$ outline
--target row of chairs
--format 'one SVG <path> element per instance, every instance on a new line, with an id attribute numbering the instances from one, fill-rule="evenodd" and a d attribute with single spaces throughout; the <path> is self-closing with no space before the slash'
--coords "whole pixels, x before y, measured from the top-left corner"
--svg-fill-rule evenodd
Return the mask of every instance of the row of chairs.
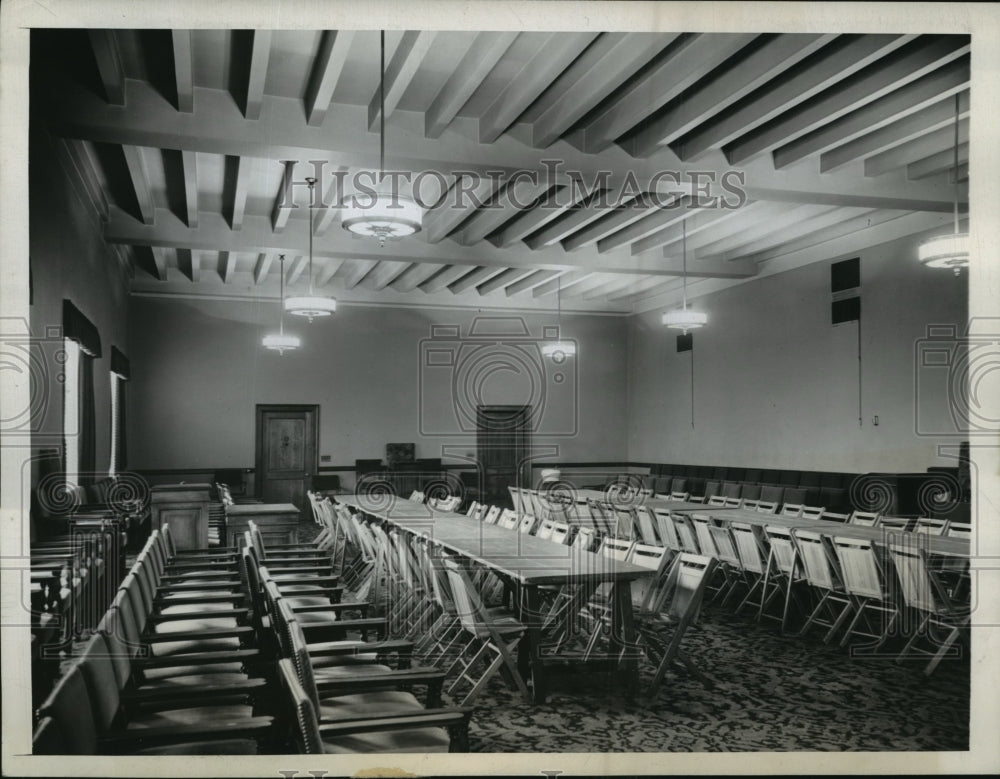
<path id="1" fill-rule="evenodd" d="M 873 541 L 775 525 L 760 526 L 735 520 L 720 522 L 708 514 L 655 511 L 654 515 L 662 538 L 675 553 L 696 552 L 717 559 L 720 564 L 713 590 L 723 605 L 738 595 L 737 613 L 749 606 L 755 610 L 758 620 L 772 617 L 780 621 L 782 632 L 788 632 L 796 599 L 803 621 L 797 633 L 803 635 L 815 625 L 826 626 L 825 643 L 841 632 L 840 646 L 846 646 L 858 639 L 867 640 L 866 652 L 877 653 L 891 637 L 904 636 L 907 642 L 895 655 L 900 661 L 912 652 L 930 652 L 932 659 L 924 671 L 930 675 L 964 633 L 968 623 L 968 605 L 962 596 L 968 586 L 960 572 L 949 580 L 938 563 L 933 565 L 920 534 L 899 532 L 890 535 L 885 550 Z"/>

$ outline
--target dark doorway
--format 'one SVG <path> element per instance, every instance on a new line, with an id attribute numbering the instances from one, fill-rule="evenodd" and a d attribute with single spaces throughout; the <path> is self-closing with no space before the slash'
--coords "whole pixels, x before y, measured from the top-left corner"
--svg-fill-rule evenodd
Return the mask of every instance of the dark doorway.
<path id="1" fill-rule="evenodd" d="M 256 405 L 256 497 L 266 503 L 292 503 L 306 516 L 308 503 L 306 495 L 317 469 L 317 450 L 319 407 L 315 405 Z"/>
<path id="2" fill-rule="evenodd" d="M 531 406 L 486 405 L 477 407 L 477 440 L 478 458 L 482 468 L 486 502 L 507 505 L 511 504 L 508 486 L 530 487 L 530 466 L 529 459 Z"/>

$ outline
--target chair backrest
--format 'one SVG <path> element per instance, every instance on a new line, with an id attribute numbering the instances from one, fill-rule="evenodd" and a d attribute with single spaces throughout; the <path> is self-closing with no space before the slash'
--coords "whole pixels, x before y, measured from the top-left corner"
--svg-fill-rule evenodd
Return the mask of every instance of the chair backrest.
<path id="1" fill-rule="evenodd" d="M 111 660 L 104 635 L 99 632 L 92 635 L 86 644 L 80 656 L 79 665 L 86 683 L 94 725 L 98 735 L 107 732 L 118 715 L 121 701 L 115 668 Z"/>
<path id="2" fill-rule="evenodd" d="M 945 531 L 945 535 L 951 537 L 971 537 L 971 523 L 960 523 L 949 521 L 948 525 Z"/>
<path id="3" fill-rule="evenodd" d="M 636 542 L 632 547 L 627 561 L 644 568 L 655 571 L 659 574 L 671 558 L 669 550 L 662 546 L 647 544 Z M 658 583 L 658 576 L 656 577 L 645 577 L 636 579 L 631 583 L 632 603 L 641 610 L 646 610 Z"/>
<path id="4" fill-rule="evenodd" d="M 471 501 L 466 511 L 466 516 L 473 517 L 477 516 L 477 512 L 480 505 L 479 501 Z"/>
<path id="5" fill-rule="evenodd" d="M 517 523 L 517 528 L 520 533 L 526 534 L 531 532 L 534 527 L 537 520 L 534 516 L 528 515 L 522 515 L 520 519 Z"/>
<path id="6" fill-rule="evenodd" d="M 655 517 L 651 509 L 645 506 L 640 506 L 635 509 L 635 518 L 638 525 L 639 535 L 643 543 L 650 544 L 663 544 L 657 534 L 655 527 Z"/>
<path id="7" fill-rule="evenodd" d="M 743 499 L 739 497 L 733 497 L 727 496 L 724 500 L 723 505 L 727 507 L 740 508 L 743 504 Z"/>
<path id="8" fill-rule="evenodd" d="M 872 527 L 876 526 L 879 516 L 877 512 L 865 512 L 856 510 L 850 515 L 849 524 L 861 526 Z"/>
<path id="9" fill-rule="evenodd" d="M 541 539 L 550 539 L 552 534 L 555 523 L 549 519 L 545 519 L 540 522 L 535 535 Z"/>
<path id="10" fill-rule="evenodd" d="M 796 528 L 792 530 L 792 537 L 795 542 L 804 575 L 810 585 L 828 591 L 838 591 L 842 589 L 842 579 L 837 561 L 829 539 L 820 533 L 814 531 Z"/>
<path id="11" fill-rule="evenodd" d="M 697 614 L 701 604 L 707 584 L 717 564 L 714 558 L 686 553 L 680 553 L 673 561 L 664 586 L 661 590 L 661 596 L 671 595 L 669 604 L 665 610 L 661 604 L 654 604 L 654 608 L 664 611 L 675 623 L 670 643 L 679 642 L 688 626 Z"/>
<path id="12" fill-rule="evenodd" d="M 873 541 L 834 536 L 833 543 L 843 578 L 844 589 L 852 595 L 880 600 L 884 597 L 883 577 Z"/>
<path id="13" fill-rule="evenodd" d="M 848 523 L 850 516 L 847 514 L 825 511 L 821 514 L 820 519 L 826 521 L 842 523 Z"/>
<path id="14" fill-rule="evenodd" d="M 492 505 L 486 513 L 483 521 L 487 524 L 496 524 L 499 518 L 502 509 L 496 505 Z"/>
<path id="15" fill-rule="evenodd" d="M 753 511 L 757 511 L 759 503 L 759 501 L 755 499 L 744 499 L 742 507 L 744 510 Z"/>
<path id="16" fill-rule="evenodd" d="M 717 558 L 722 562 L 736 569 L 741 569 L 741 562 L 738 554 L 730 531 L 727 526 L 721 525 L 710 524 L 709 528 Z"/>
<path id="17" fill-rule="evenodd" d="M 422 503 L 425 499 L 425 494 L 421 491 L 415 490 L 409 495 L 409 500 Z"/>
<path id="18" fill-rule="evenodd" d="M 707 505 L 714 506 L 726 506 L 726 498 L 721 495 L 708 496 Z"/>
<path id="19" fill-rule="evenodd" d="M 489 637 L 496 638 L 495 629 L 487 617 L 480 596 L 472 584 L 464 567 L 455 559 L 448 557 L 442 557 L 441 561 L 444 567 L 459 619 L 464 629 L 473 635 L 483 638 Z"/>
<path id="20" fill-rule="evenodd" d="M 948 524 L 948 520 L 935 518 L 923 517 L 918 517 L 915 524 L 914 532 L 924 535 L 937 536 L 944 535 Z"/>
<path id="21" fill-rule="evenodd" d="M 608 536 L 604 536 L 601 541 L 599 553 L 606 558 L 622 561 L 626 561 L 634 543 L 630 540 Z"/>
<path id="22" fill-rule="evenodd" d="M 781 486 L 765 484 L 761 488 L 760 500 L 770 503 L 780 504 L 783 501 L 785 488 Z"/>
<path id="23" fill-rule="evenodd" d="M 315 707 L 297 677 L 293 661 L 287 658 L 278 662 L 279 677 L 282 683 L 288 713 L 287 720 L 294 724 L 295 730 L 293 739 L 302 754 L 323 754 L 323 746 Z"/>
<path id="24" fill-rule="evenodd" d="M 768 525 L 765 529 L 765 535 L 769 544 L 771 557 L 776 564 L 778 569 L 787 576 L 793 576 L 795 571 L 797 556 L 796 549 L 793 542 L 790 530 L 784 527 Z"/>
<path id="25" fill-rule="evenodd" d="M 888 530 L 901 531 L 908 531 L 911 522 L 910 519 L 902 517 L 880 516 L 877 523 L 877 527 L 884 528 Z"/>
<path id="26" fill-rule="evenodd" d="M 759 500 L 755 509 L 758 513 L 771 514 L 776 514 L 778 507 L 778 502 L 774 501 Z"/>
<path id="27" fill-rule="evenodd" d="M 509 529 L 515 529 L 519 520 L 517 514 L 513 509 L 503 509 L 497 522 L 497 525 Z"/>
<path id="28" fill-rule="evenodd" d="M 51 718 L 56 724 L 63 737 L 61 746 L 65 750 L 64 754 L 77 754 L 84 755 L 97 753 L 97 732 L 86 681 L 78 663 L 74 663 L 60 680 L 39 709 L 39 718 Z"/>
<path id="29" fill-rule="evenodd" d="M 585 527 L 579 527 L 573 540 L 572 544 L 572 548 L 579 550 L 592 550 L 595 540 L 596 532 L 593 528 Z"/>
<path id="30" fill-rule="evenodd" d="M 559 544 L 565 544 L 569 536 L 570 530 L 570 524 L 563 522 L 553 522 L 551 535 L 549 540 Z"/>
<path id="31" fill-rule="evenodd" d="M 780 514 L 782 516 L 795 517 L 799 517 L 802 515 L 803 507 L 801 504 L 797 504 L 785 503 L 782 507 Z"/>
<path id="32" fill-rule="evenodd" d="M 825 510 L 825 506 L 821 507 L 807 506 L 803 505 L 800 516 L 803 518 L 816 520 L 821 518 L 823 513 Z"/>
<path id="33" fill-rule="evenodd" d="M 689 517 L 684 514 L 672 512 L 671 517 L 676 533 L 681 550 L 690 554 L 700 554 L 701 551 L 698 545 L 696 532 Z"/>
<path id="34" fill-rule="evenodd" d="M 705 483 L 704 494 L 706 498 L 710 498 L 714 496 L 722 497 L 720 481 L 708 481 Z"/>
<path id="35" fill-rule="evenodd" d="M 740 562 L 740 566 L 743 570 L 760 575 L 765 574 L 766 564 L 766 557 L 759 530 L 756 526 L 735 521 L 729 523 L 730 528 Z"/>
<path id="36" fill-rule="evenodd" d="M 889 553 L 905 603 L 912 608 L 933 614 L 952 609 L 952 605 L 945 586 L 927 563 L 926 539 L 922 544 L 919 536 L 913 535 L 908 538 L 901 536 L 892 539 L 888 544 Z"/>
<path id="37" fill-rule="evenodd" d="M 461 496 L 455 495 L 437 499 L 435 508 L 441 511 L 456 511 L 459 507 L 462 500 Z"/>
<path id="38" fill-rule="evenodd" d="M 692 513 L 690 515 L 691 524 L 695 531 L 699 549 L 703 555 L 708 556 L 717 557 L 717 552 L 711 528 L 713 521 L 709 514 Z"/>
<path id="39" fill-rule="evenodd" d="M 688 501 L 690 497 L 690 493 L 682 491 L 672 491 L 669 496 L 671 500 L 680 501 Z"/>
<path id="40" fill-rule="evenodd" d="M 525 512 L 522 500 L 520 488 L 514 486 L 508 485 L 508 490 L 511 496 L 512 504 L 514 509 L 519 515 Z"/>

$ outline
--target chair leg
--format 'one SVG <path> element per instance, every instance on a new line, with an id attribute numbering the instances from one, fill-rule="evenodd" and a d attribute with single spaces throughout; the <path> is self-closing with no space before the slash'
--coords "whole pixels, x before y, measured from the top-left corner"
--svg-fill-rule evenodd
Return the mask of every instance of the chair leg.
<path id="1" fill-rule="evenodd" d="M 946 655 L 953 643 L 959 638 L 962 626 L 955 626 L 949 634 L 925 669 L 924 670 L 924 675 L 929 676 L 933 673 L 937 666 Z"/>

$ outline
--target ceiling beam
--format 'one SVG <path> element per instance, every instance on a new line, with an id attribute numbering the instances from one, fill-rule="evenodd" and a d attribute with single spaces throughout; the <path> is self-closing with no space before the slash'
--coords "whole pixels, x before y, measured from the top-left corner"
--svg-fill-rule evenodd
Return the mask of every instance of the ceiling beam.
<path id="1" fill-rule="evenodd" d="M 387 64 L 384 76 L 384 104 L 386 121 L 391 116 L 409 85 L 416 74 L 427 52 L 432 45 L 435 33 L 430 31 L 405 30 L 390 60 Z M 382 84 L 380 83 L 368 104 L 368 130 L 376 130 L 379 124 Z"/>
<path id="2" fill-rule="evenodd" d="M 445 266 L 439 264 L 429 263 L 411 263 L 405 270 L 392 280 L 389 286 L 393 289 L 400 292 L 409 292 L 413 290 L 421 283 Z"/>
<path id="3" fill-rule="evenodd" d="M 833 210 L 831 207 L 806 204 L 801 206 L 788 208 L 762 219 L 753 219 L 750 224 L 742 225 L 729 235 L 710 235 L 697 246 L 705 256 L 719 255 L 767 235 L 778 233 L 795 224 L 819 214 Z"/>
<path id="4" fill-rule="evenodd" d="M 260 285 L 267 276 L 275 256 L 271 253 L 263 252 L 258 255 L 253 273 L 254 283 Z"/>
<path id="5" fill-rule="evenodd" d="M 115 30 L 111 29 L 90 29 L 88 34 L 102 83 L 104 87 L 107 103 L 114 106 L 122 106 L 126 105 L 125 85 L 126 81 L 118 42 Z"/>
<path id="6" fill-rule="evenodd" d="M 776 79 L 755 94 L 755 99 L 727 112 L 681 139 L 671 147 L 683 161 L 693 161 L 711 149 L 718 148 L 767 122 L 889 54 L 906 43 L 915 39 L 916 35 L 845 35 L 823 50 L 807 65 L 789 77 Z"/>
<path id="7" fill-rule="evenodd" d="M 606 211 L 606 207 L 600 202 L 603 195 L 603 189 L 593 193 L 570 208 L 565 209 L 566 213 L 562 214 L 560 219 L 549 224 L 540 231 L 524 239 L 524 243 L 531 249 L 536 250 L 559 243 L 563 239 L 589 223 L 601 217 Z"/>
<path id="8" fill-rule="evenodd" d="M 195 229 L 198 225 L 199 201 L 197 156 L 194 151 L 181 151 L 185 204 L 186 222 L 188 227 Z"/>
<path id="9" fill-rule="evenodd" d="M 449 285 L 469 272 L 474 266 L 462 264 L 448 265 L 438 272 L 419 284 L 417 288 L 426 293 L 433 293 L 441 291 Z"/>
<path id="10" fill-rule="evenodd" d="M 605 297 L 614 292 L 618 292 L 634 285 L 636 281 L 633 277 L 619 278 L 621 277 L 610 280 L 605 283 L 590 289 L 583 293 L 582 297 L 586 300 L 590 300 Z M 642 281 L 648 281 L 646 278 Z"/>
<path id="11" fill-rule="evenodd" d="M 677 284 L 676 279 L 672 279 L 666 282 L 660 276 L 642 279 L 631 283 L 627 286 L 608 294 L 607 297 L 609 301 L 618 301 L 632 298 L 641 295 L 659 287 L 671 284 Z"/>
<path id="12" fill-rule="evenodd" d="M 321 288 L 327 285 L 341 267 L 346 260 L 338 258 L 322 258 L 323 267 L 316 280 L 315 285 Z"/>
<path id="13" fill-rule="evenodd" d="M 692 204 L 691 199 L 685 196 L 670 204 L 665 208 L 653 208 L 650 213 L 644 214 L 639 220 L 597 241 L 597 248 L 599 252 L 604 252 L 636 242 L 665 228 L 678 223 L 695 213 L 703 210 L 698 206 Z"/>
<path id="14" fill-rule="evenodd" d="M 910 141 L 946 126 L 954 121 L 955 111 L 955 99 L 946 99 L 872 132 L 863 135 L 823 153 L 820 158 L 820 171 L 826 172 L 857 159 L 873 155 Z M 959 94 L 959 118 L 968 118 L 970 105 L 969 91 L 965 90 Z"/>
<path id="15" fill-rule="evenodd" d="M 157 280 L 164 281 L 167 277 L 167 266 L 166 249 L 162 247 L 150 247 L 152 253 L 153 263 Z"/>
<path id="16" fill-rule="evenodd" d="M 749 132 L 723 148 L 729 163 L 737 164 L 758 154 L 774 149 L 873 102 L 968 53 L 972 46 L 964 36 L 944 36 L 919 43 L 892 57 L 882 66 L 847 79 L 817 98 L 765 126 Z"/>
<path id="17" fill-rule="evenodd" d="M 186 113 L 192 113 L 194 108 L 193 59 L 191 30 L 171 30 L 177 105 L 177 110 Z"/>
<path id="18" fill-rule="evenodd" d="M 545 90 L 580 54 L 598 35 L 594 33 L 554 33 L 539 46 L 534 56 L 528 61 L 517 75 L 509 80 L 506 86 L 479 118 L 478 141 L 484 145 L 495 142 Z"/>
<path id="19" fill-rule="evenodd" d="M 388 261 L 379 262 L 375 268 L 371 270 L 359 284 L 362 287 L 376 291 L 384 289 L 408 267 L 407 263 Z"/>
<path id="20" fill-rule="evenodd" d="M 585 192 L 580 192 L 575 202 L 562 205 L 558 204 L 558 197 L 564 196 L 564 190 L 561 186 L 549 191 L 545 198 L 533 208 L 522 212 L 508 223 L 485 239 L 498 248 L 509 247 L 565 213 L 566 209 L 571 207 L 582 200 L 587 196 Z"/>
<path id="21" fill-rule="evenodd" d="M 309 264 L 306 257 L 299 255 L 292 258 L 290 266 L 286 274 L 286 285 L 290 286 L 296 283 Z"/>
<path id="22" fill-rule="evenodd" d="M 466 274 L 448 285 L 448 289 L 454 294 L 458 294 L 478 285 L 497 274 L 506 272 L 506 269 L 495 267 L 476 267 Z"/>
<path id="23" fill-rule="evenodd" d="M 507 297 L 508 297 L 528 291 L 537 286 L 558 276 L 563 275 L 563 271 L 542 270 L 531 272 L 520 280 L 506 286 L 504 290 Z"/>
<path id="24" fill-rule="evenodd" d="M 452 237 L 461 245 L 470 246 L 482 240 L 496 229 L 515 218 L 523 211 L 530 210 L 530 206 L 546 189 L 545 183 L 534 183 L 528 180 L 520 179 L 503 188 L 501 192 L 493 197 L 488 205 L 480 209 L 462 223 L 461 230 Z"/>
<path id="25" fill-rule="evenodd" d="M 649 213 L 653 207 L 653 201 L 648 194 L 644 193 L 617 208 L 605 209 L 605 213 L 597 220 L 588 224 L 578 231 L 560 241 L 566 251 L 574 251 L 589 243 L 593 243 L 641 219 Z"/>
<path id="26" fill-rule="evenodd" d="M 741 241 L 738 246 L 724 253 L 722 260 L 731 260 L 743 258 L 758 254 L 770 248 L 793 239 L 810 234 L 867 213 L 864 209 L 853 209 L 835 208 L 796 222 L 783 228 L 780 232 L 773 232 L 751 241 Z"/>
<path id="27" fill-rule="evenodd" d="M 954 126 L 943 128 L 865 159 L 864 164 L 864 172 L 867 177 L 879 176 L 945 150 L 953 151 L 955 137 Z M 969 119 L 959 121 L 958 140 L 960 144 L 969 142 Z"/>
<path id="28" fill-rule="evenodd" d="M 512 268 L 501 272 L 475 287 L 480 295 L 486 295 L 491 293 L 517 281 L 532 273 L 531 269 L 521 268 Z"/>
<path id="29" fill-rule="evenodd" d="M 881 98 L 774 150 L 773 156 L 775 168 L 781 168 L 871 133 L 930 107 L 940 108 L 947 98 L 967 89 L 971 78 L 968 57 L 963 57 Z"/>
<path id="30" fill-rule="evenodd" d="M 716 230 L 721 223 L 728 220 L 739 213 L 756 213 L 761 207 L 760 203 L 750 202 L 741 209 L 700 209 L 684 219 L 689 237 L 708 229 Z M 681 225 L 677 222 L 671 221 L 653 233 L 633 242 L 628 249 L 633 256 L 645 254 L 680 239 L 681 235 Z M 600 245 L 597 250 L 601 251 Z"/>
<path id="31" fill-rule="evenodd" d="M 245 157 L 237 157 L 233 163 L 235 169 L 230 191 L 227 198 L 228 202 L 225 207 L 229 217 L 229 223 L 232 230 L 241 230 L 243 226 L 249 183 L 255 161 Z"/>
<path id="32" fill-rule="evenodd" d="M 546 91 L 542 98 L 552 95 L 543 111 L 531 125 L 531 144 L 540 149 L 549 147 L 574 125 L 657 54 L 678 37 L 679 33 L 668 34 L 650 33 L 603 33 Z"/>
<path id="33" fill-rule="evenodd" d="M 426 138 L 438 138 L 493 69 L 518 36 L 518 32 L 479 32 L 465 54 L 426 112 L 424 119 L 424 133 Z"/>
<path id="34" fill-rule="evenodd" d="M 349 290 L 355 287 L 366 277 L 369 272 L 379 264 L 379 260 L 358 259 L 343 263 L 342 270 L 346 268 L 343 278 L 345 288 Z"/>
<path id="35" fill-rule="evenodd" d="M 748 261 L 760 263 L 784 254 L 824 243 L 865 230 L 869 230 L 881 224 L 896 219 L 907 212 L 893 211 L 869 211 L 808 233 L 798 238 L 790 238 L 759 253 L 743 257 Z"/>
<path id="36" fill-rule="evenodd" d="M 220 262 L 220 273 L 223 283 L 228 283 L 232 280 L 236 267 L 236 255 L 234 252 L 222 251 L 219 258 Z"/>
<path id="37" fill-rule="evenodd" d="M 690 257 L 685 267 L 682 256 L 665 256 L 661 276 L 686 276 L 690 278 L 749 278 L 758 275 L 758 267 L 754 262 L 743 261 L 700 259 L 692 262 Z"/>
<path id="38" fill-rule="evenodd" d="M 428 242 L 435 243 L 442 241 L 461 224 L 491 200 L 496 190 L 502 183 L 499 179 L 487 178 L 473 179 L 469 177 L 463 177 L 454 183 L 442 199 L 439 205 L 425 213 L 423 221 L 423 231 Z"/>
<path id="39" fill-rule="evenodd" d="M 685 95 L 681 104 L 674 111 L 668 108 L 659 115 L 643 123 L 641 128 L 623 138 L 621 144 L 633 157 L 646 157 L 710 120 L 714 116 L 789 69 L 836 38 L 836 34 L 779 34 L 770 38 L 754 51 L 704 84 L 695 86 L 690 94 Z"/>
<path id="40" fill-rule="evenodd" d="M 459 171 L 472 171 L 486 177 L 491 172 L 533 171 L 554 185 L 581 184 L 615 189 L 636 181 L 649 183 L 665 170 L 677 171 L 682 181 L 656 180 L 660 194 L 690 194 L 697 186 L 692 176 L 708 177 L 710 196 L 730 196 L 721 186 L 724 177 L 743 174 L 745 195 L 751 199 L 783 199 L 790 202 L 836 203 L 881 208 L 951 210 L 951 198 L 944 196 L 939 187 L 902 180 L 860 181 L 851 170 L 824 174 L 802 165 L 775 172 L 771 160 L 763 156 L 732 169 L 720 155 L 693 164 L 676 159 L 668 146 L 654 157 L 637 161 L 614 145 L 598 160 L 567 145 L 560 147 L 561 165 L 553 172 L 550 152 L 535 150 L 507 134 L 485 147 L 474 139 L 476 120 L 458 117 L 449 129 L 448 144 L 422 137 L 423 115 L 398 110 L 393 122 L 403 130 L 392 143 L 393 156 L 387 159 L 387 167 L 406 172 L 438 171 L 449 178 Z M 197 115 L 179 113 L 149 83 L 130 81 L 128 104 L 122 108 L 111 107 L 86 90 L 74 90 L 57 81 L 51 84 L 51 100 L 41 107 L 57 134 L 91 141 L 244 156 L 266 160 L 280 172 L 282 159 L 302 161 L 297 177 L 311 173 L 307 160 L 322 159 L 332 164 L 373 171 L 379 160 L 369 138 L 357 132 L 367 108 L 340 104 L 322 128 L 303 124 L 299 100 L 265 95 L 261 121 L 245 120 L 228 91 L 199 88 Z"/>
<path id="41" fill-rule="evenodd" d="M 99 220 L 103 222 L 108 219 L 109 211 L 109 205 L 106 194 L 106 184 L 101 173 L 101 169 L 93 153 L 93 146 L 89 142 L 72 139 L 60 139 L 58 146 L 65 165 L 70 166 L 77 174 L 76 179 L 84 186 L 86 199 L 92 206 Z"/>
<path id="42" fill-rule="evenodd" d="M 322 33 L 317 54 L 312 66 L 304 102 L 306 112 L 307 124 L 312 127 L 322 126 L 330 105 L 333 94 L 342 73 L 355 32 L 340 30 L 326 30 Z"/>
<path id="43" fill-rule="evenodd" d="M 952 170 L 955 166 L 955 148 L 953 147 L 908 164 L 906 170 L 908 180 L 917 180 L 933 176 L 943 172 Z M 969 143 L 959 143 L 957 156 L 959 165 L 967 164 L 969 159 Z"/>
<path id="44" fill-rule="evenodd" d="M 757 37 L 752 34 L 689 34 L 679 37 L 659 59 L 657 66 L 624 89 L 620 90 L 602 112 L 568 137 L 569 142 L 590 154 L 601 152 L 655 111 L 679 96 Z"/>
<path id="45" fill-rule="evenodd" d="M 271 46 L 271 32 L 267 30 L 251 30 L 250 60 L 248 64 L 248 70 L 244 117 L 249 120 L 256 120 L 260 118 Z"/>
<path id="46" fill-rule="evenodd" d="M 597 274 L 587 271 L 571 271 L 533 288 L 532 295 L 535 299 L 541 297 L 555 293 L 557 294 L 564 290 L 569 289 L 576 285 L 587 281 Z"/>
<path id="47" fill-rule="evenodd" d="M 155 207 L 149 182 L 148 172 L 142 149 L 132 145 L 123 145 L 122 149 L 132 185 L 143 223 L 150 225 L 154 224 L 155 214 Z"/>
<path id="48" fill-rule="evenodd" d="M 202 263 L 201 252 L 197 251 L 188 251 L 190 266 L 190 278 L 193 283 L 199 283 L 202 279 Z"/>

